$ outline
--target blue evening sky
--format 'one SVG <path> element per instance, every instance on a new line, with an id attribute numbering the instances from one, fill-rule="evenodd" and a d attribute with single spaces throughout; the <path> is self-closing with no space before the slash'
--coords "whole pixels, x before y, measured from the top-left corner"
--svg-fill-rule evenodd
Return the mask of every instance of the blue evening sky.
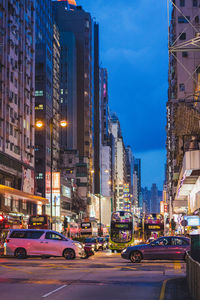
<path id="1" fill-rule="evenodd" d="M 109 92 L 109 103 L 111 110 L 117 113 L 121 124 L 125 144 L 131 146 L 135 157 L 142 159 L 142 187 L 146 186 L 151 187 L 152 183 L 156 183 L 161 190 L 164 178 L 164 168 L 166 157 L 165 146 L 166 132 L 165 134 L 166 118 L 167 84 L 168 69 L 167 36 L 167 1 L 155 0 L 77 0 L 77 5 L 81 5 L 100 25 L 100 51 L 101 66 L 108 68 Z"/>

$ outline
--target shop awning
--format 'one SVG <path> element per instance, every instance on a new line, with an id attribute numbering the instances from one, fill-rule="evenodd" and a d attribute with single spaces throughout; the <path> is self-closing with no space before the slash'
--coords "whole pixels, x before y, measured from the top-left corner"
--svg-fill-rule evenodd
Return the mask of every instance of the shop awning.
<path id="1" fill-rule="evenodd" d="M 0 194 L 6 196 L 11 196 L 18 199 L 29 201 L 33 202 L 37 204 L 46 204 L 48 203 L 48 199 L 38 196 L 23 192 L 23 191 L 12 188 L 4 185 L 0 185 Z"/>

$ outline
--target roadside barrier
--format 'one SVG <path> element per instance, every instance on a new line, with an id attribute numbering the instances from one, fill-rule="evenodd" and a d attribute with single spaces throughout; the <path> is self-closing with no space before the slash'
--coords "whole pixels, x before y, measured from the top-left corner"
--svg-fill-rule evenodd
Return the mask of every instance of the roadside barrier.
<path id="1" fill-rule="evenodd" d="M 199 300 L 200 298 L 200 263 L 196 261 L 191 257 L 189 253 L 187 253 L 186 260 L 186 267 L 187 281 L 190 294 L 193 300 Z"/>

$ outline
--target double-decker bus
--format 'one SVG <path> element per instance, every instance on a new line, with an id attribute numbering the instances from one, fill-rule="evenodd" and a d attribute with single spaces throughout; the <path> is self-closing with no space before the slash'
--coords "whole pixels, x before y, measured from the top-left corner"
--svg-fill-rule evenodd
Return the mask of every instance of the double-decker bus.
<path id="1" fill-rule="evenodd" d="M 49 229 L 50 225 L 49 218 L 47 215 L 33 215 L 29 217 L 28 222 L 28 228 L 31 229 Z"/>
<path id="2" fill-rule="evenodd" d="M 162 214 L 155 213 L 151 213 L 149 214 L 145 214 L 144 219 L 144 239 L 146 240 L 152 237 L 155 239 L 164 234 L 164 218 Z"/>
<path id="3" fill-rule="evenodd" d="M 134 229 L 133 222 L 133 216 L 131 212 L 125 211 L 117 211 L 112 213 L 111 218 L 110 236 L 109 243 L 109 247 L 112 251 L 113 253 L 116 249 L 116 251 L 120 251 L 124 248 L 130 246 L 132 246 L 134 242 L 133 227 Z"/>
<path id="4" fill-rule="evenodd" d="M 94 220 L 89 220 L 81 222 L 80 227 L 80 235 L 86 237 L 93 237 L 98 236 L 98 226 L 96 221 Z"/>

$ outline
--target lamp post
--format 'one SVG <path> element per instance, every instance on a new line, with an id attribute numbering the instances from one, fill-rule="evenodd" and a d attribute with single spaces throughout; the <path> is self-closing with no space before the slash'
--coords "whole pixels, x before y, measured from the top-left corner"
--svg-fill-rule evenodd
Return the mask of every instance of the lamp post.
<path id="1" fill-rule="evenodd" d="M 50 120 L 50 147 L 51 151 L 50 168 L 50 228 L 52 231 L 53 224 L 52 219 L 53 221 L 53 121 L 54 117 L 53 116 Z M 37 120 L 35 124 L 38 129 L 42 129 L 44 126 L 45 125 L 42 120 Z M 66 120 L 63 120 L 59 121 L 59 126 L 63 127 L 67 127 L 68 126 L 68 122 Z"/>

